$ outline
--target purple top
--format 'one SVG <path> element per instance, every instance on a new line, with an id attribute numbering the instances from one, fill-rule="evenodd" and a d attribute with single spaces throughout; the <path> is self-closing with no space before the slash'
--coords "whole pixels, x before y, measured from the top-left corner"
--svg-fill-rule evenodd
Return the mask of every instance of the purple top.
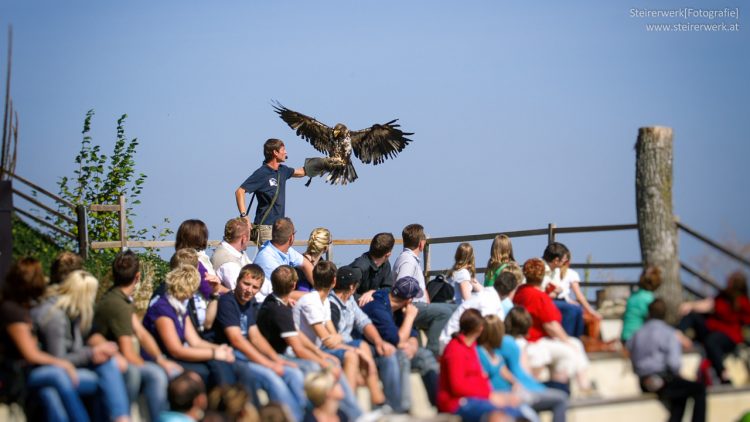
<path id="1" fill-rule="evenodd" d="M 202 296 L 206 299 L 210 298 L 213 292 L 211 285 L 206 281 L 207 270 L 203 264 L 199 260 L 198 265 L 198 270 L 200 274 L 201 279 L 198 291 L 199 291 Z"/>
<path id="2" fill-rule="evenodd" d="M 155 326 L 156 320 L 161 317 L 169 317 L 174 323 L 177 334 L 181 342 L 185 343 L 185 325 L 187 313 L 180 318 L 175 310 L 168 301 L 166 295 L 162 295 L 154 304 L 149 307 L 143 320 L 143 325 L 153 336 L 161 349 L 165 354 L 169 355 Z"/>

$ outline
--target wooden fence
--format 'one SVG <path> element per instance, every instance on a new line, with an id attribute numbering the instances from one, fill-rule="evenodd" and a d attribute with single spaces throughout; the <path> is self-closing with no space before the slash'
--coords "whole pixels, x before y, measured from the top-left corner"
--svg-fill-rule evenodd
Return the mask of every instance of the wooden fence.
<path id="1" fill-rule="evenodd" d="M 47 206 L 37 199 L 14 188 L 13 193 L 38 207 L 43 211 L 76 226 L 79 232 L 75 235 L 57 226 L 14 205 L 14 212 L 78 242 L 80 254 L 86 259 L 89 248 L 94 250 L 117 248 L 157 248 L 174 247 L 174 241 L 155 241 L 129 240 L 127 236 L 127 221 L 125 196 L 120 196 L 118 204 L 95 204 L 87 206 L 73 204 L 16 174 L 8 173 L 9 175 L 75 212 L 75 220 Z M 548 243 L 554 242 L 557 234 L 564 234 L 638 230 L 638 224 L 558 227 L 551 222 L 546 228 L 537 229 L 430 238 L 427 240 L 423 255 L 424 271 L 426 277 L 446 272 L 447 268 L 434 269 L 430 251 L 434 245 L 476 241 L 491 240 L 498 234 L 504 234 L 511 238 L 538 236 L 545 236 Z M 89 241 L 87 229 L 88 212 L 115 212 L 119 214 L 120 239 L 113 241 Z M 750 260 L 732 251 L 675 219 L 677 228 L 716 250 L 750 268 Z M 609 263 L 572 263 L 570 267 L 581 269 L 617 269 L 642 268 L 643 262 L 611 262 Z M 681 269 L 714 289 L 719 290 L 721 286 L 708 275 L 681 261 Z M 347 246 L 369 246 L 371 239 L 334 239 L 326 257 L 332 259 L 336 247 Z M 627 286 L 633 288 L 637 281 L 591 281 L 581 283 L 590 287 Z M 704 294 L 683 284 L 683 288 L 695 296 L 702 297 Z M 219 246 L 220 240 L 209 240 L 209 246 Z M 307 241 L 297 240 L 294 246 L 305 246 Z M 477 273 L 485 272 L 485 268 L 478 267 Z M 402 239 L 396 239 L 396 244 L 402 244 Z"/>

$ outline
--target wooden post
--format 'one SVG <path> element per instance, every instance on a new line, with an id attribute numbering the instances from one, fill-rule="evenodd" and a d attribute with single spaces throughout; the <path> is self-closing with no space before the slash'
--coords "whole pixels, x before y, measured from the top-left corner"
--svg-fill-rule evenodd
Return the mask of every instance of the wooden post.
<path id="1" fill-rule="evenodd" d="M 555 242 L 555 234 L 554 229 L 555 231 L 556 225 L 553 223 L 549 223 L 548 226 L 548 245 L 554 242 Z"/>
<path id="2" fill-rule="evenodd" d="M 427 279 L 427 275 L 430 270 L 431 263 L 430 260 L 430 244 L 426 243 L 423 251 L 424 265 L 424 271 L 425 279 Z"/>
<path id="3" fill-rule="evenodd" d="M 126 198 L 122 194 L 119 198 L 119 224 L 120 232 L 121 250 L 127 250 L 127 227 L 126 204 Z"/>
<path id="4" fill-rule="evenodd" d="M 78 240 L 79 254 L 85 261 L 88 257 L 88 249 L 89 245 L 88 243 L 87 220 L 87 216 L 86 207 L 83 205 L 77 205 L 76 207 Z"/>
<path id="5" fill-rule="evenodd" d="M 679 273 L 680 266 L 679 261 L 677 228 L 673 212 L 672 194 L 673 178 L 673 130 L 667 127 L 640 127 L 636 147 L 636 199 L 638 230 L 643 266 L 652 265 L 659 267 L 662 273 L 662 284 L 657 293 L 667 304 L 667 321 L 671 323 L 677 322 L 679 305 L 682 301 L 683 294 Z"/>

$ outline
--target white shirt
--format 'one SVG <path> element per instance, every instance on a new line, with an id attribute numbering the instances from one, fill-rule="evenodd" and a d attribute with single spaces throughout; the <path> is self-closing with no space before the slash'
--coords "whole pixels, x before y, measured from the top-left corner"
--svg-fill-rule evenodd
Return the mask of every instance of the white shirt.
<path id="1" fill-rule="evenodd" d="M 471 274 L 468 269 L 463 268 L 459 270 L 452 272 L 447 281 L 454 289 L 454 302 L 459 305 L 464 301 L 461 291 L 460 285 L 465 282 L 471 284 Z M 477 292 L 473 292 L 471 296 L 475 296 Z"/>
<path id="2" fill-rule="evenodd" d="M 497 315 L 504 321 L 505 313 L 503 308 L 501 299 L 494 288 L 488 288 L 483 290 L 469 299 L 462 302 L 453 313 L 441 332 L 439 339 L 440 350 L 442 351 L 451 339 L 453 334 L 459 331 L 459 324 L 460 318 L 464 311 L 468 309 L 474 309 L 479 310 L 482 316 Z"/>
<path id="3" fill-rule="evenodd" d="M 210 257 L 207 255 L 205 250 L 201 250 L 197 252 L 199 262 L 201 262 L 207 271 L 207 273 L 212 275 L 216 275 L 215 269 L 214 269 L 212 263 L 211 265 Z"/>
<path id="4" fill-rule="evenodd" d="M 408 276 L 414 277 L 418 282 L 420 288 L 424 294 L 422 297 L 413 299 L 413 303 L 422 302 L 428 303 L 427 293 L 424 275 L 422 271 L 420 258 L 410 249 L 404 249 L 400 255 L 397 258 L 393 266 L 394 282 L 403 277 Z"/>
<path id="5" fill-rule="evenodd" d="M 580 283 L 580 276 L 575 270 L 569 269 L 565 272 L 565 276 L 561 279 L 560 284 L 562 290 L 560 294 L 558 295 L 558 299 L 565 300 L 569 302 L 573 301 L 575 298 L 571 296 L 571 287 L 572 283 Z"/>
<path id="6" fill-rule="evenodd" d="M 219 247 L 227 250 L 230 254 L 236 258 L 239 258 L 240 263 L 231 261 L 223 264 L 218 268 L 215 269 L 218 277 L 223 285 L 231 290 L 234 290 L 236 285 L 237 279 L 243 266 L 253 263 L 243 250 L 242 253 L 223 240 Z"/>
<path id="7" fill-rule="evenodd" d="M 558 267 L 553 271 L 545 261 L 545 273 L 544 278 L 541 285 L 541 288 L 544 292 L 550 283 L 559 288 L 561 282 L 560 277 L 560 271 Z"/>
<path id="8" fill-rule="evenodd" d="M 322 341 L 313 330 L 312 326 L 319 323 L 324 323 L 331 320 L 331 313 L 330 302 L 327 295 L 324 300 L 321 300 L 319 292 L 315 291 L 311 291 L 300 298 L 297 302 L 293 309 L 293 315 L 295 324 L 302 333 L 304 334 L 319 347 L 322 345 Z"/>

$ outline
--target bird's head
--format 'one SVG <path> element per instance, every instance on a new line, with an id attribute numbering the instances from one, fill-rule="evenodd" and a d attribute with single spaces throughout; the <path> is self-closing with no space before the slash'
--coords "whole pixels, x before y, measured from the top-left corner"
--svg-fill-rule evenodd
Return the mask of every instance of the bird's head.
<path id="1" fill-rule="evenodd" d="M 335 139 L 345 138 L 345 137 L 349 135 L 349 131 L 348 128 L 343 124 L 339 123 L 337 124 L 336 124 L 333 130 L 333 134 Z"/>

